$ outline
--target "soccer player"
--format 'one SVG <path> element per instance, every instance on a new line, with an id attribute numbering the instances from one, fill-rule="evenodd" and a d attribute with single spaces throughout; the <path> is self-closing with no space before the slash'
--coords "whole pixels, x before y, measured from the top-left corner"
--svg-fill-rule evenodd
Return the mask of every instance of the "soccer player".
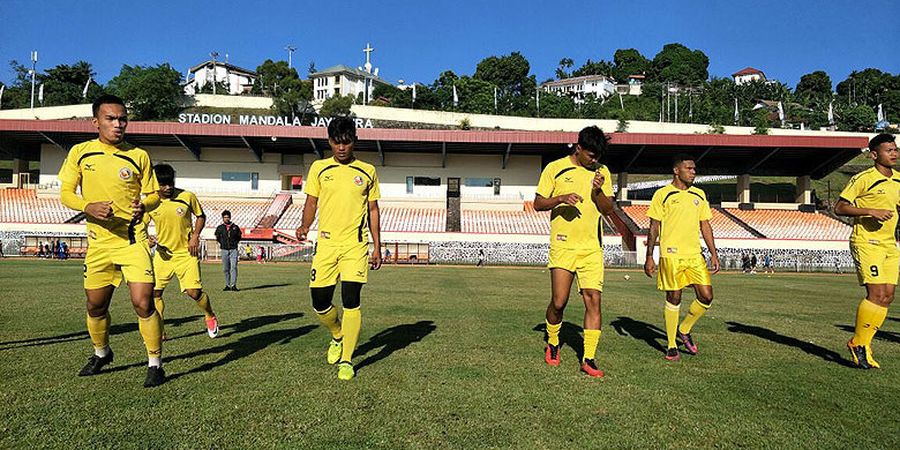
<path id="1" fill-rule="evenodd" d="M 110 322 L 108 308 L 115 288 L 124 277 L 129 287 L 133 307 L 139 318 L 139 327 L 148 355 L 148 369 L 144 387 L 161 385 L 166 379 L 161 363 L 162 343 L 162 321 L 152 302 L 154 274 L 143 216 L 145 210 L 153 209 L 159 204 L 158 187 L 147 152 L 124 142 L 128 118 L 124 102 L 116 96 L 103 95 L 93 103 L 93 124 L 98 130 L 99 138 L 73 146 L 67 156 L 58 175 L 62 183 L 61 200 L 67 207 L 84 212 L 87 217 L 88 248 L 84 265 L 84 287 L 87 299 L 87 327 L 95 351 L 80 372 L 80 376 L 96 375 L 113 360 L 108 337 Z"/>
<path id="2" fill-rule="evenodd" d="M 155 275 L 154 302 L 160 317 L 164 319 L 164 308 L 163 292 L 173 277 L 177 277 L 181 290 L 194 300 L 204 315 L 209 338 L 215 338 L 218 334 L 218 320 L 211 306 L 209 296 L 202 288 L 199 260 L 200 234 L 206 224 L 206 216 L 195 194 L 175 187 L 175 172 L 173 167 L 167 164 L 159 164 L 153 167 L 159 186 L 160 205 L 147 214 L 154 222 L 156 230 L 156 250 L 153 256 L 153 263 Z M 192 216 L 197 218 L 192 224 Z"/>
<path id="3" fill-rule="evenodd" d="M 897 209 L 900 202 L 900 172 L 893 169 L 898 157 L 898 151 L 894 136 L 887 134 L 879 134 L 870 140 L 868 147 L 875 166 L 861 172 L 850 179 L 834 208 L 836 214 L 853 218 L 854 223 L 850 241 L 850 250 L 856 267 L 859 283 L 866 286 L 866 296 L 859 304 L 857 310 L 855 332 L 848 345 L 854 363 L 861 369 L 880 368 L 879 364 L 873 357 L 871 346 L 873 338 L 885 319 L 889 306 L 893 300 L 900 267 L 900 257 L 894 235 L 898 220 Z"/>
<path id="4" fill-rule="evenodd" d="M 580 370 L 592 377 L 601 377 L 605 374 L 597 366 L 595 358 L 601 332 L 601 295 L 604 278 L 604 266 L 602 242 L 601 214 L 610 214 L 613 208 L 611 177 L 609 170 L 598 162 L 608 147 L 608 139 L 598 127 L 592 126 L 581 130 L 573 153 L 548 164 L 542 172 L 536 192 L 533 208 L 538 211 L 551 210 L 551 236 L 548 265 L 551 282 L 551 299 L 546 311 L 547 345 L 545 349 L 545 361 L 552 366 L 560 365 L 560 330 L 572 283 L 576 276 L 579 289 L 585 303 L 583 356 Z"/>
<path id="5" fill-rule="evenodd" d="M 682 342 L 688 354 L 696 354 L 698 350 L 691 335 L 692 328 L 709 308 L 713 299 L 710 273 L 701 251 L 699 238 L 701 234 L 711 255 L 712 274 L 718 273 L 720 265 L 710 224 L 711 211 L 704 191 L 692 185 L 696 175 L 696 164 L 692 156 L 680 154 L 672 160 L 673 176 L 672 183 L 657 190 L 653 195 L 647 215 L 651 220 L 644 271 L 649 278 L 658 270 L 653 258 L 653 251 L 658 237 L 660 246 L 657 288 L 667 293 L 664 314 L 667 339 L 666 359 L 670 361 L 680 360 L 680 355 L 676 343 L 676 335 Z M 679 325 L 682 290 L 689 285 L 693 286 L 696 298 L 690 307 L 689 313 Z"/>
<path id="6" fill-rule="evenodd" d="M 307 195 L 301 225 L 296 231 L 297 238 L 304 242 L 316 215 L 320 210 L 315 254 L 310 272 L 310 287 L 313 306 L 321 323 L 330 331 L 332 338 L 325 358 L 329 364 L 338 363 L 338 379 L 349 380 L 355 376 L 352 358 L 359 336 L 361 324 L 360 301 L 361 289 L 367 281 L 367 269 L 379 270 L 382 262 L 380 248 L 380 217 L 378 203 L 380 196 L 379 182 L 374 166 L 356 159 L 352 151 L 358 138 L 353 120 L 346 117 L 337 117 L 328 125 L 328 141 L 334 157 L 316 161 L 311 165 L 304 190 Z M 332 298 L 338 279 L 340 279 L 343 314 L 341 320 L 332 304 Z M 368 258 L 369 232 L 370 230 L 375 250 Z"/>

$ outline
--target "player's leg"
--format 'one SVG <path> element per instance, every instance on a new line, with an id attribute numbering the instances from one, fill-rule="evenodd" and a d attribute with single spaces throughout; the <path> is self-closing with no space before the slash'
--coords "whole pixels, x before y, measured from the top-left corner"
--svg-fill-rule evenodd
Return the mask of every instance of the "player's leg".
<path id="1" fill-rule="evenodd" d="M 588 375 L 595 377 L 603 377 L 603 372 L 596 366 L 595 357 L 601 334 L 602 315 L 601 310 L 601 304 L 604 275 L 603 255 L 602 251 L 587 251 L 579 255 L 576 272 L 579 287 L 585 306 L 585 314 L 583 324 L 584 335 L 583 340 L 584 344 L 581 365 L 581 370 Z"/>
<path id="2" fill-rule="evenodd" d="M 851 245 L 851 250 L 857 269 L 857 273 L 860 283 L 866 285 L 866 297 L 860 301 L 857 310 L 854 336 L 847 344 L 854 362 L 858 367 L 866 369 L 873 368 L 879 368 L 880 364 L 873 358 L 871 344 L 874 336 L 885 320 L 889 306 L 893 299 L 898 276 L 898 262 L 900 258 L 895 247 L 891 246 L 864 245 Z"/>
<path id="3" fill-rule="evenodd" d="M 705 260 L 702 256 L 698 256 L 686 269 L 688 281 L 693 286 L 696 297 L 690 306 L 689 312 L 681 323 L 678 329 L 678 337 L 684 345 L 686 350 L 689 354 L 696 354 L 698 350 L 691 335 L 691 330 L 696 323 L 706 312 L 710 308 L 713 298 L 713 290 L 711 284 L 711 278 L 708 271 Z"/>
<path id="4" fill-rule="evenodd" d="M 561 330 L 564 310 L 567 304 L 569 295 L 574 277 L 574 273 L 568 270 L 561 268 L 550 268 L 551 288 L 551 298 L 545 313 L 545 320 L 547 336 L 547 345 L 545 351 L 545 360 L 549 365 L 556 366 L 560 365 L 560 357 L 559 353 L 560 343 L 559 335 Z"/>
<path id="5" fill-rule="evenodd" d="M 164 319 L 165 303 L 163 297 L 164 291 L 174 275 L 173 265 L 170 257 L 168 260 L 163 258 L 159 250 L 153 256 L 154 287 L 153 296 L 154 306 L 160 317 L 160 320 L 163 324 L 162 341 L 168 340 L 164 328 Z"/>
<path id="6" fill-rule="evenodd" d="M 316 250 L 310 271 L 310 289 L 312 301 L 312 305 L 321 324 L 328 329 L 331 337 L 326 357 L 328 364 L 336 364 L 340 358 L 342 351 L 343 332 L 337 309 L 332 305 L 332 300 L 339 274 L 338 269 L 338 254 L 337 248 L 319 245 Z"/>
<path id="7" fill-rule="evenodd" d="M 152 387 L 157 386 L 165 382 L 165 374 L 162 367 L 162 320 L 155 308 L 153 296 L 155 277 L 149 248 L 146 242 L 138 242 L 125 248 L 116 250 L 113 254 L 113 262 L 119 266 L 128 284 L 133 308 L 138 317 L 139 332 L 143 338 L 148 358 L 148 371 L 143 387 Z"/>
<path id="8" fill-rule="evenodd" d="M 217 317 L 212 308 L 210 299 L 208 293 L 203 290 L 201 278 L 200 263 L 197 257 L 188 254 L 184 254 L 174 258 L 175 268 L 175 272 L 178 279 L 181 290 L 192 299 L 203 313 L 207 331 L 209 338 L 215 338 L 218 334 L 219 329 Z"/>
<path id="9" fill-rule="evenodd" d="M 682 289 L 688 284 L 681 259 L 661 257 L 658 264 L 657 283 L 658 289 L 666 292 L 666 298 L 664 312 L 665 326 L 667 341 L 666 359 L 671 361 L 680 359 L 677 347 L 676 338 L 678 325 L 680 317 L 680 308 Z"/>
<path id="10" fill-rule="evenodd" d="M 84 286 L 86 297 L 86 307 L 87 311 L 86 324 L 94 350 L 86 365 L 79 371 L 79 376 L 88 376 L 97 374 L 106 365 L 113 361 L 113 353 L 109 346 L 109 337 L 110 319 L 108 308 L 115 288 L 121 281 L 121 273 L 112 262 L 109 249 L 89 247 L 84 264 Z"/>
<path id="11" fill-rule="evenodd" d="M 343 342 L 338 374 L 338 378 L 344 380 L 352 379 L 355 375 L 355 370 L 352 364 L 352 357 L 359 339 L 361 327 L 361 311 L 360 307 L 362 286 L 367 283 L 367 277 L 369 266 L 368 243 L 362 243 L 344 250 L 338 259 L 338 266 L 342 283 L 341 287 L 343 315 L 342 320 Z"/>

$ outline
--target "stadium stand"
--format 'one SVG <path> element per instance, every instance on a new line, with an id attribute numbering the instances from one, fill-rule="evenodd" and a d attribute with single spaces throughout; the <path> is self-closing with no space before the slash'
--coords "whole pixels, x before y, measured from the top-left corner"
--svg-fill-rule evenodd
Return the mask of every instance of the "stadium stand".
<path id="1" fill-rule="evenodd" d="M 440 233 L 446 231 L 446 210 L 442 209 L 410 208 L 404 208 L 386 207 L 380 209 L 381 217 L 381 230 L 393 232 L 423 232 Z"/>
<path id="2" fill-rule="evenodd" d="M 62 205 L 58 198 L 38 198 L 34 189 L 22 189 L 8 188 L 0 190 L 0 202 L 3 206 L 0 210 L 0 222 L 13 223 L 34 223 L 39 224 L 64 223 L 78 213 Z"/>
<path id="3" fill-rule="evenodd" d="M 265 212 L 268 208 L 270 204 L 270 200 L 232 200 L 220 199 L 203 198 L 199 199 L 207 217 L 207 227 L 215 227 L 222 223 L 221 218 L 221 212 L 228 209 L 232 215 L 232 222 L 243 228 L 250 228 L 259 222 Z"/>
<path id="4" fill-rule="evenodd" d="M 254 228 L 273 228 L 287 209 L 292 203 L 292 194 L 283 192 L 275 195 L 268 207 L 259 220 L 254 226 Z"/>
<path id="5" fill-rule="evenodd" d="M 759 232 L 767 238 L 774 239 L 827 240 L 848 240 L 851 231 L 851 227 L 835 219 L 820 213 L 809 213 L 793 210 L 744 210 L 728 208 L 727 211 Z"/>
<path id="6" fill-rule="evenodd" d="M 714 208 L 712 210 L 712 220 L 710 221 L 715 237 L 720 238 L 728 238 L 751 239 L 756 238 L 755 235 L 727 216 Z M 648 229 L 650 225 L 650 219 L 647 217 L 648 205 L 629 205 L 620 207 L 641 229 Z"/>

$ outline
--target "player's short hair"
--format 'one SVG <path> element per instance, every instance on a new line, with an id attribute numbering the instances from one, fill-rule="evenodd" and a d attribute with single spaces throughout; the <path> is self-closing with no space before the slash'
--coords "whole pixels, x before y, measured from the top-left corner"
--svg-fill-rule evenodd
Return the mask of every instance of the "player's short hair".
<path id="1" fill-rule="evenodd" d="M 221 214 L 223 218 L 224 217 L 226 216 L 231 217 L 231 212 L 228 210 L 223 210 Z"/>
<path id="2" fill-rule="evenodd" d="M 93 102 L 92 107 L 93 116 L 97 118 L 99 111 L 100 107 L 105 104 L 113 104 L 120 105 L 124 108 L 126 108 L 124 101 L 119 97 L 114 95 L 108 94 L 104 94 L 99 97 Z"/>
<path id="3" fill-rule="evenodd" d="M 877 151 L 880 145 L 886 143 L 895 142 L 895 138 L 893 135 L 886 133 L 881 133 L 872 138 L 869 142 L 868 145 L 869 150 L 873 152 Z"/>
<path id="4" fill-rule="evenodd" d="M 355 122 L 350 117 L 340 116 L 335 118 L 328 124 L 328 138 L 333 141 L 338 143 L 345 144 L 355 143 L 357 139 Z"/>
<path id="5" fill-rule="evenodd" d="M 609 137 L 605 135 L 603 131 L 595 125 L 583 128 L 579 133 L 578 138 L 578 145 L 583 149 L 595 153 L 598 159 L 604 154 L 605 154 L 608 148 Z"/>
<path id="6" fill-rule="evenodd" d="M 694 156 L 684 153 L 679 153 L 674 156 L 671 160 L 671 167 L 675 167 L 685 161 L 696 161 L 696 158 Z"/>
<path id="7" fill-rule="evenodd" d="M 168 164 L 160 163 L 153 167 L 157 180 L 160 185 L 167 185 L 174 186 L 175 175 L 175 171 L 173 167 Z"/>

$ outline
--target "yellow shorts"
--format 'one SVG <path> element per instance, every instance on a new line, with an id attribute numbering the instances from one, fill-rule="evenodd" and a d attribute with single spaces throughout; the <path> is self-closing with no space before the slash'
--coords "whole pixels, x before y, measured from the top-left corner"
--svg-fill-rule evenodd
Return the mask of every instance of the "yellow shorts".
<path id="1" fill-rule="evenodd" d="M 658 290 L 665 291 L 679 291 L 689 285 L 704 285 L 711 286 L 711 279 L 705 259 L 702 255 L 680 258 L 661 257 L 658 266 L 657 284 Z"/>
<path id="2" fill-rule="evenodd" d="M 177 277 L 182 293 L 189 289 L 202 289 L 199 259 L 187 252 L 171 254 L 158 251 L 154 255 L 153 260 L 153 264 L 155 275 L 155 290 L 164 290 L 172 279 L 173 277 Z"/>
<path id="3" fill-rule="evenodd" d="M 369 266 L 368 243 L 364 242 L 357 244 L 340 246 L 324 245 L 320 242 L 316 247 L 310 272 L 310 287 L 324 287 L 336 285 L 338 280 L 352 282 L 366 283 Z"/>
<path id="4" fill-rule="evenodd" d="M 145 240 L 125 247 L 117 248 L 99 248 L 89 246 L 84 263 L 84 289 L 99 289 L 110 285 L 117 286 L 121 283 L 123 276 L 127 282 L 148 283 L 154 283 L 154 272 L 149 247 Z"/>
<path id="5" fill-rule="evenodd" d="M 896 285 L 898 281 L 898 274 L 900 274 L 900 252 L 895 244 L 891 243 L 880 244 L 856 243 L 851 242 L 850 249 L 857 272 L 858 280 L 860 285 L 873 284 L 889 284 Z"/>
<path id="6" fill-rule="evenodd" d="M 604 279 L 604 264 L 603 251 L 595 249 L 587 250 L 580 250 L 556 248 L 551 247 L 549 254 L 548 268 L 552 269 L 556 268 L 563 269 L 576 274 L 578 286 L 579 290 L 588 289 L 596 290 L 602 292 Z"/>

